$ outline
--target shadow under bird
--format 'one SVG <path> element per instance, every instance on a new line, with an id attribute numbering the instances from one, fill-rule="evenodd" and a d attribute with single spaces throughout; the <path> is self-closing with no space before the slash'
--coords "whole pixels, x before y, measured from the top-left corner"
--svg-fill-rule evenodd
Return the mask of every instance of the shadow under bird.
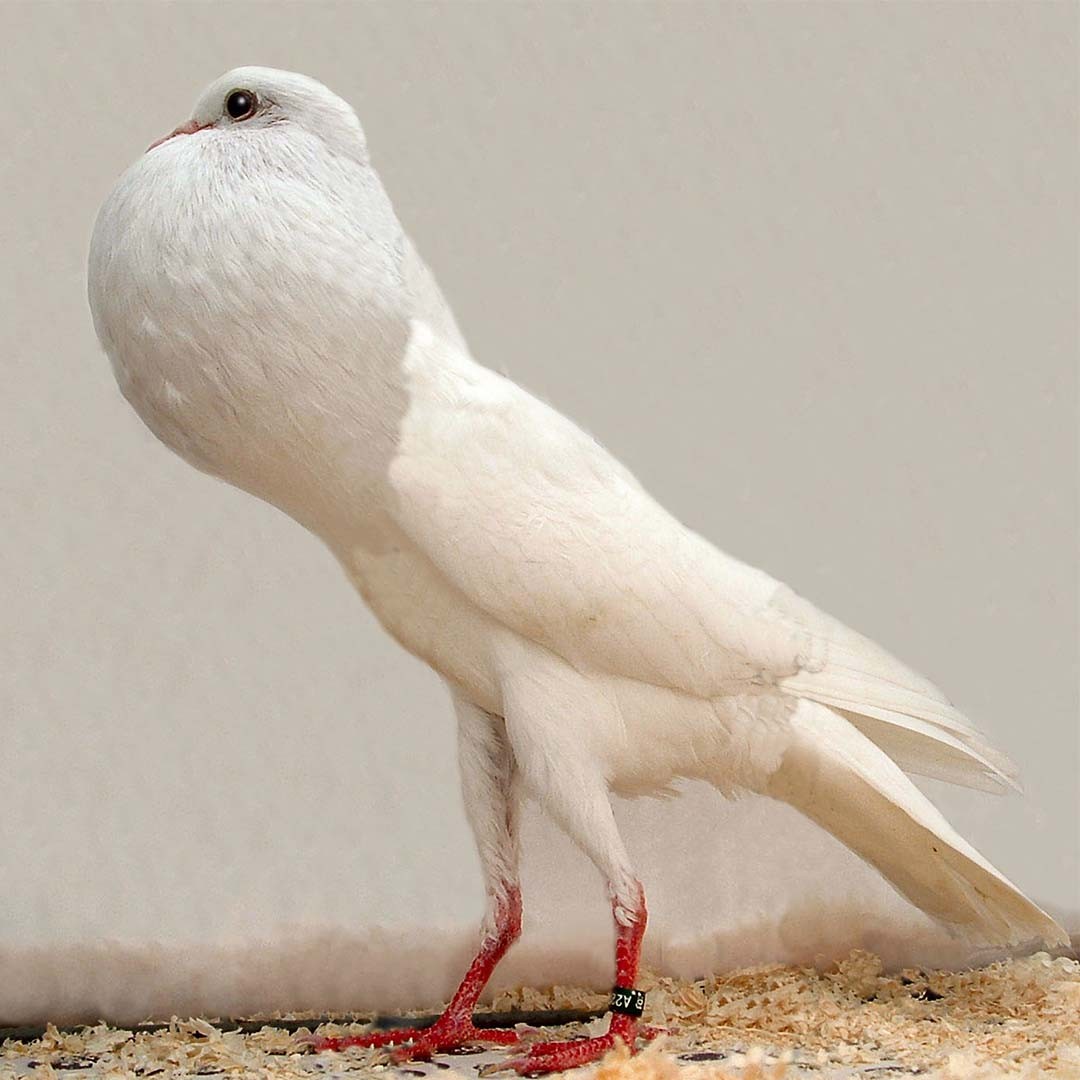
<path id="1" fill-rule="evenodd" d="M 751 791 L 786 802 L 841 840 L 927 914 L 977 944 L 1067 943 L 1065 932 L 954 831 L 903 770 L 991 791 L 1015 786 L 1015 769 L 932 684 L 768 575 L 725 554 L 673 518 L 597 442 L 552 408 L 474 360 L 437 285 L 396 218 L 352 108 L 320 84 L 301 75 L 247 66 L 224 74 L 202 95 L 191 118 L 126 170 L 99 212 L 88 262 L 93 321 L 124 395 L 155 435 L 190 463 L 279 507 L 326 542 L 385 629 L 444 678 L 456 711 L 465 808 L 479 851 L 489 901 L 478 954 L 440 1020 L 432 1028 L 377 1033 L 323 1046 L 394 1044 L 401 1059 L 476 1041 L 516 1044 L 517 1032 L 474 1028 L 471 1012 L 493 969 L 521 932 L 517 823 L 520 799 L 529 793 L 593 861 L 608 884 L 616 927 L 615 988 L 608 1034 L 580 1041 L 535 1043 L 506 1063 L 521 1073 L 567 1069 L 650 1034 L 638 1021 L 643 995 L 635 989 L 647 902 L 613 818 L 609 795 L 654 793 L 681 776 L 708 781 L 725 793 Z"/>

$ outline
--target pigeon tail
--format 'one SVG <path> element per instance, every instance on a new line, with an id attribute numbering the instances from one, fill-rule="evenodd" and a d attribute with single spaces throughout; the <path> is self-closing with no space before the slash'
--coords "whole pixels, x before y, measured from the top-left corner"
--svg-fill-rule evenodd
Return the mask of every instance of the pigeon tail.
<path id="1" fill-rule="evenodd" d="M 1035 941 L 1054 947 L 1070 944 L 1064 929 L 1026 897 L 975 850 L 953 828 L 888 755 L 839 714 L 817 702 L 801 700 L 791 718 L 793 741 L 766 787 L 766 794 L 792 805 L 876 868 L 904 897 L 945 926 L 979 946 L 1021 946 Z"/>

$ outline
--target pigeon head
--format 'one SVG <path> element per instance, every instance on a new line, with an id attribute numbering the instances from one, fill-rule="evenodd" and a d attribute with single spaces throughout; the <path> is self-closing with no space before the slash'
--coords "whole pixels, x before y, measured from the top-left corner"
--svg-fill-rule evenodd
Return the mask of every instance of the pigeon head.
<path id="1" fill-rule="evenodd" d="M 150 146 L 148 152 L 187 136 L 223 139 L 249 139 L 254 135 L 278 127 L 316 137 L 335 152 L 366 161 L 366 147 L 362 128 L 352 108 L 318 81 L 304 75 L 264 67 L 248 66 L 233 69 L 219 77 L 201 95 L 190 119 Z"/>

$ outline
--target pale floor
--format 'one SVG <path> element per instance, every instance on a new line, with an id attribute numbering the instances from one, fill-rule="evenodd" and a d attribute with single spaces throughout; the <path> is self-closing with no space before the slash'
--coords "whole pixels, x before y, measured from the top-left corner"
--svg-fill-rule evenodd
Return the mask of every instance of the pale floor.
<path id="1" fill-rule="evenodd" d="M 694 982 L 644 976 L 641 983 L 648 991 L 647 1020 L 668 1030 L 661 1047 L 631 1057 L 615 1055 L 587 1071 L 591 1080 L 767 1080 L 778 1078 L 922 1077 L 926 1080 L 1057 1077 L 1080 1080 L 1080 962 L 1043 953 L 967 972 L 923 971 L 884 972 L 876 957 L 858 952 L 826 971 L 779 966 L 744 969 Z M 50 1031 L 34 1042 L 6 1042 L 0 1052 L 0 1078 L 162 1077 L 216 1076 L 292 1080 L 337 1076 L 367 1080 L 433 1076 L 477 1078 L 507 1058 L 506 1049 L 464 1052 L 401 1066 L 389 1065 L 386 1051 L 313 1052 L 303 1043 L 306 1027 L 295 1033 L 271 1025 L 245 1034 L 202 1020 L 175 1022 L 166 1030 L 133 1032 L 101 1026 L 73 1032 Z M 555 987 L 543 990 L 526 988 L 496 996 L 493 1010 L 602 1009 L 607 995 L 577 988 Z M 603 1031 L 607 1021 L 601 1017 L 584 1024 L 545 1029 L 542 1038 L 571 1037 Z M 338 1023 L 320 1028 L 321 1035 L 338 1035 L 365 1028 Z"/>

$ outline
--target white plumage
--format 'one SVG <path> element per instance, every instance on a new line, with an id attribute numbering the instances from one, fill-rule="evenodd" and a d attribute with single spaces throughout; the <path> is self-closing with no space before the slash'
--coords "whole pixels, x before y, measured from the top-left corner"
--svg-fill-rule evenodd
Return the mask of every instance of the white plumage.
<path id="1" fill-rule="evenodd" d="M 281 507 L 326 542 L 386 629 L 441 674 L 451 688 L 459 721 L 463 786 L 491 900 L 476 980 L 485 977 L 516 935 L 517 871 L 515 815 L 522 788 L 531 792 L 589 855 L 610 883 L 624 953 L 644 929 L 644 900 L 611 814 L 608 792 L 652 793 L 679 777 L 703 778 L 726 792 L 753 791 L 786 801 L 839 837 L 919 907 L 977 943 L 1065 942 L 1064 932 L 960 838 L 900 769 L 996 791 L 1015 784 L 1015 770 L 930 683 L 772 578 L 724 554 L 669 516 L 601 446 L 559 413 L 472 359 L 434 280 L 404 235 L 370 161 L 359 124 L 347 105 L 311 79 L 267 69 L 242 68 L 221 77 L 203 96 L 190 123 L 138 160 L 123 176 L 98 215 L 90 256 L 90 297 L 97 330 L 126 396 L 157 436 L 192 463 Z M 442 1028 L 443 1043 L 475 1034 L 463 1018 L 475 999 L 468 977 Z M 566 1050 L 551 1047 L 515 1064 L 539 1069 L 567 1064 Z M 432 1048 L 440 1037 L 411 1034 L 413 1053 Z M 234 118 L 237 102 L 235 90 L 252 98 L 252 112 Z M 612 1032 L 633 1038 L 633 1023 L 616 1017 Z"/>

